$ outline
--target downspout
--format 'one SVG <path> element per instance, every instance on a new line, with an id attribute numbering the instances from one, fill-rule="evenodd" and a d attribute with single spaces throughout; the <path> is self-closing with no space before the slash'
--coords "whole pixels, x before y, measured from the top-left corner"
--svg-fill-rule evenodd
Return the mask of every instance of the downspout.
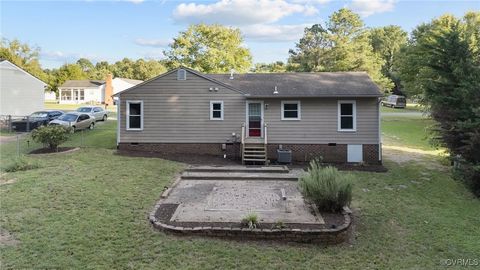
<path id="1" fill-rule="evenodd" d="M 378 123 L 378 145 L 379 149 L 378 154 L 379 152 L 379 156 L 378 158 L 381 163 L 382 161 L 382 147 L 381 130 L 381 109 L 380 111 L 381 98 L 378 98 L 377 105 Z"/>
<path id="2" fill-rule="evenodd" d="M 120 97 L 119 95 L 117 102 L 117 134 L 116 138 L 117 144 L 117 149 L 119 148 L 120 138 L 120 134 L 121 118 L 120 111 L 121 102 Z"/>

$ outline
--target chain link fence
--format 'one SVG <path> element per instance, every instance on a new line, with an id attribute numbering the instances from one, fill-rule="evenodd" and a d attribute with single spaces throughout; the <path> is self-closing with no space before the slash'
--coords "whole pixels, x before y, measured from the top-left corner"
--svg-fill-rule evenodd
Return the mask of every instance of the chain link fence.
<path id="1" fill-rule="evenodd" d="M 116 121 L 109 121 L 103 122 L 97 122 L 94 129 L 79 130 L 69 135 L 69 140 L 59 147 L 99 148 L 112 149 L 116 149 Z M 1 154 L 5 157 L 17 157 L 21 155 L 30 153 L 35 150 L 46 147 L 46 146 L 33 140 L 30 132 L 20 132 L 18 133 L 10 133 L 5 136 L 3 136 L 0 144 Z"/>

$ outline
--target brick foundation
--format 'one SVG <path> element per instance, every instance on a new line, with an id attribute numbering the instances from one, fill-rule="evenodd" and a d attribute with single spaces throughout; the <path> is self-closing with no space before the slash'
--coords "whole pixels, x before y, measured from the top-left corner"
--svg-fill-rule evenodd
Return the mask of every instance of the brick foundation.
<path id="1" fill-rule="evenodd" d="M 158 152 L 164 154 L 195 154 L 219 156 L 226 154 L 229 159 L 237 160 L 240 159 L 240 143 L 226 144 L 226 150 L 222 150 L 222 143 L 216 143 L 142 143 L 136 144 L 124 143 L 120 143 L 118 147 L 119 150 L 151 152 Z M 330 163 L 347 163 L 347 144 L 341 144 L 332 145 L 322 144 L 282 144 L 282 148 L 292 150 L 292 159 L 296 162 L 307 162 L 316 157 L 322 157 L 323 161 Z M 363 144 L 363 159 L 365 163 L 374 164 L 382 163 L 378 160 L 379 152 L 379 146 L 376 144 Z M 268 159 L 275 160 L 277 156 L 276 150 L 278 149 L 280 144 L 269 144 L 267 149 Z"/>

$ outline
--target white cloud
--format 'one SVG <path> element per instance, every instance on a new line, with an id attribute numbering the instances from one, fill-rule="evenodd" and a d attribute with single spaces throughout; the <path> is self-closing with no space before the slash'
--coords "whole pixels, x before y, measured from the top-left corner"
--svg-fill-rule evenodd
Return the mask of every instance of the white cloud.
<path id="1" fill-rule="evenodd" d="M 310 24 L 286 25 L 258 24 L 241 27 L 242 32 L 245 36 L 245 38 L 253 41 L 272 42 L 277 42 L 298 41 L 303 35 L 305 27 L 310 27 L 314 23 Z"/>
<path id="2" fill-rule="evenodd" d="M 173 13 L 174 20 L 178 22 L 193 23 L 197 23 L 201 22 L 208 23 L 219 23 L 233 25 L 245 25 L 267 23 L 272 23 L 277 21 L 284 17 L 297 13 L 300 13 L 309 16 L 317 13 L 318 11 L 314 6 L 301 4 L 290 3 L 284 0 L 221 0 L 212 4 L 183 3 L 177 6 Z"/>
<path id="3" fill-rule="evenodd" d="M 139 38 L 135 40 L 135 44 L 142 46 L 155 47 L 164 47 L 168 46 L 168 44 L 172 42 L 171 40 L 163 39 L 147 39 Z"/>
<path id="4" fill-rule="evenodd" d="M 309 4 L 313 5 L 317 4 L 322 5 L 330 2 L 333 0 L 292 0 L 293 3 L 305 4 Z"/>
<path id="5" fill-rule="evenodd" d="M 73 53 L 67 53 L 60 51 L 44 51 L 40 53 L 40 58 L 46 60 L 59 62 L 64 63 L 72 63 L 76 61 L 80 58 L 86 58 L 93 62 L 101 61 L 106 60 L 96 55 L 91 54 Z"/>
<path id="6" fill-rule="evenodd" d="M 393 10 L 395 6 L 396 0 L 352 0 L 351 5 L 352 6 L 350 6 L 352 10 L 358 13 L 363 17 L 367 17 L 376 13 L 381 13 L 391 11 Z"/>
<path id="7" fill-rule="evenodd" d="M 135 4 L 139 4 L 145 1 L 143 0 L 125 0 L 126 2 L 130 2 Z"/>

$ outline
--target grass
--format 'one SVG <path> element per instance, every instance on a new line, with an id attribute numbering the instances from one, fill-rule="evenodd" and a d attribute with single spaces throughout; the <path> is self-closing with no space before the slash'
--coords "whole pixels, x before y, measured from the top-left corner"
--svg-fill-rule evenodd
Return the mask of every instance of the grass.
<path id="1" fill-rule="evenodd" d="M 383 143 L 387 145 L 397 145 L 420 149 L 423 150 L 433 150 L 433 148 L 429 142 L 428 137 L 428 127 L 433 124 L 433 120 L 419 116 L 408 116 L 396 117 L 384 116 L 381 123 Z"/>
<path id="2" fill-rule="evenodd" d="M 381 112 L 393 112 L 397 113 L 408 112 L 423 112 L 423 106 L 419 105 L 420 104 L 407 103 L 407 104 L 406 108 L 402 109 L 397 108 L 393 108 L 381 106 Z"/>
<path id="3" fill-rule="evenodd" d="M 15 179 L 14 183 L 0 186 L 1 213 L 0 226 L 21 242 L 16 246 L 0 246 L 1 269 L 31 269 L 34 262 L 35 268 L 88 269 L 250 269 L 253 261 L 258 269 L 316 269 L 324 265 L 331 269 L 441 269 L 443 260 L 454 258 L 477 258 L 480 253 L 480 235 L 478 231 L 480 224 L 480 201 L 472 196 L 461 183 L 452 180 L 448 173 L 413 162 L 400 165 L 386 161 L 389 173 L 353 172 L 355 180 L 352 205 L 358 216 L 353 243 L 325 248 L 315 245 L 302 245 L 254 242 L 240 242 L 223 240 L 172 236 L 153 230 L 146 217 L 165 186 L 172 182 L 173 176 L 184 168 L 183 164 L 152 158 L 135 158 L 116 155 L 112 145 L 115 141 L 114 132 L 107 129 L 85 133 L 102 141 L 91 141 L 97 148 L 86 148 L 69 154 L 42 156 L 30 156 L 26 158 L 41 162 L 41 168 L 2 175 L 3 179 Z M 384 132 L 388 134 L 398 124 L 408 127 L 413 134 L 422 134 L 411 129 L 422 129 L 418 121 L 410 126 L 405 122 L 392 121 Z M 1 145 L 1 164 L 12 159 L 15 147 Z M 419 142 L 421 138 L 402 138 L 407 133 L 399 133 L 400 141 L 412 140 Z"/>

